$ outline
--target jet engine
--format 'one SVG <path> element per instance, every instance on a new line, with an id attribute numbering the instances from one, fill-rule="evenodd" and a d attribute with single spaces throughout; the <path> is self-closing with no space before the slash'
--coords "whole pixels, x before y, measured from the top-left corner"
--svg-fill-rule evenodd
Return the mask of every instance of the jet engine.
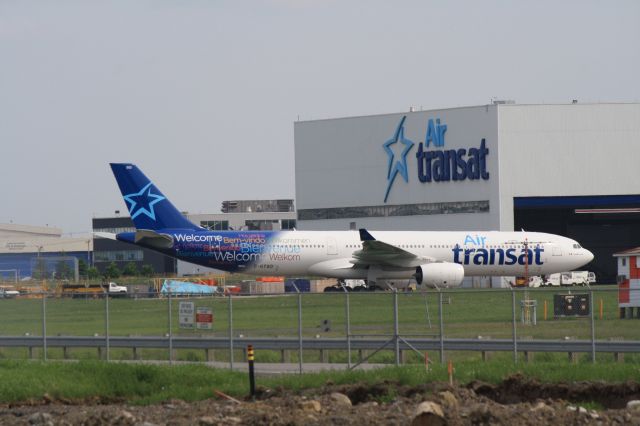
<path id="1" fill-rule="evenodd" d="M 458 287 L 461 283 L 464 277 L 464 269 L 462 265 L 456 263 L 442 262 L 421 265 L 416 268 L 415 278 L 419 285 L 424 285 L 431 288 L 441 287 L 445 288 L 452 287 Z"/>

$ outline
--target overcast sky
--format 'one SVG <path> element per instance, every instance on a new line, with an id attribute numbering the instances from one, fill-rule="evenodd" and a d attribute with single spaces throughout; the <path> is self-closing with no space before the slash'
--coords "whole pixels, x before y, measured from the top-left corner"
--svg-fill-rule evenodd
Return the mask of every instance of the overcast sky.
<path id="1" fill-rule="evenodd" d="M 413 106 L 426 109 L 485 104 L 493 98 L 514 99 L 519 103 L 632 102 L 640 101 L 640 1 L 479 1 L 265 0 L 261 1 L 169 0 L 143 1 L 0 1 L 0 222 L 63 227 L 65 232 L 88 232 L 93 216 L 107 216 L 126 209 L 110 171 L 108 162 L 135 162 L 180 209 L 195 213 L 219 212 L 222 199 L 291 198 L 295 196 L 293 122 L 301 120 L 404 111 Z"/>

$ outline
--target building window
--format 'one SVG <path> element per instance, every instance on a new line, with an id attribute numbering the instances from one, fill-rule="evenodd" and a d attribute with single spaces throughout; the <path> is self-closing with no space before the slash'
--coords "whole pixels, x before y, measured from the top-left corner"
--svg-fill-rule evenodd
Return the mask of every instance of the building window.
<path id="1" fill-rule="evenodd" d="M 627 258 L 623 257 L 622 256 L 621 261 L 623 267 L 626 266 L 626 259 Z"/>
<path id="2" fill-rule="evenodd" d="M 200 224 L 201 227 L 211 230 L 229 230 L 229 223 L 226 219 L 222 221 L 201 221 Z"/>
<path id="3" fill-rule="evenodd" d="M 296 227 L 296 220 L 294 219 L 282 219 L 281 222 L 281 229 L 284 230 L 294 230 Z"/>
<path id="4" fill-rule="evenodd" d="M 279 222 L 276 220 L 247 220 L 246 219 L 245 224 L 247 230 L 273 230 L 273 224 Z"/>
<path id="5" fill-rule="evenodd" d="M 106 228 L 96 228 L 95 227 L 94 232 L 102 232 L 115 234 L 127 232 L 134 232 L 137 230 L 133 227 L 108 227 Z"/>
<path id="6" fill-rule="evenodd" d="M 94 251 L 94 262 L 98 263 L 101 262 L 108 262 L 141 261 L 143 260 L 143 250 L 115 250 L 113 251 Z"/>
<path id="7" fill-rule="evenodd" d="M 466 213 L 486 213 L 490 211 L 488 199 L 480 201 L 468 201 L 398 205 L 365 206 L 309 209 L 302 209 L 298 211 L 298 220 L 313 220 L 359 218 L 364 217 L 389 217 L 423 215 L 455 214 Z"/>

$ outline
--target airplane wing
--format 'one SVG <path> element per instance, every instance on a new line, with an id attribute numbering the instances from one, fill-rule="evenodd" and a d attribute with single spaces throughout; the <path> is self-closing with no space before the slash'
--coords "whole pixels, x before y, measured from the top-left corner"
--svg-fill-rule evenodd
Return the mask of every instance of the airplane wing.
<path id="1" fill-rule="evenodd" d="M 376 239 L 365 229 L 360 229 L 360 237 L 363 248 L 353 253 L 353 258 L 350 262 L 356 265 L 373 265 L 388 266 L 404 268 L 413 268 L 428 263 L 435 262 L 437 259 L 430 257 L 422 257 L 398 247 Z"/>

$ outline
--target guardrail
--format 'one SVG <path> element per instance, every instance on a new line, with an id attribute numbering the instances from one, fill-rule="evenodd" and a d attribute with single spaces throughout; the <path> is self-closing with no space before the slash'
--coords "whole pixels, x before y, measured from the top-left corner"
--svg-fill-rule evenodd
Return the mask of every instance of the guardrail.
<path id="1" fill-rule="evenodd" d="M 51 348 L 107 348 L 152 349 L 228 349 L 233 345 L 233 350 L 244 350 L 249 343 L 256 349 L 271 350 L 298 350 L 301 342 L 296 338 L 275 338 L 251 337 L 234 338 L 232 342 L 226 337 L 214 338 L 207 338 L 148 336 L 112 336 L 107 339 L 102 336 L 47 336 L 45 340 L 42 336 L 0 336 L 0 347 Z M 424 339 L 406 338 L 397 336 L 399 350 L 439 350 L 443 347 L 445 351 L 479 351 L 495 352 L 514 351 L 514 341 L 510 339 Z M 301 340 L 304 350 L 348 350 L 349 346 L 353 350 L 375 350 L 387 344 L 395 343 L 396 338 L 391 335 L 391 339 L 371 339 L 353 338 L 348 341 L 343 338 L 310 338 Z M 517 350 L 523 352 L 577 352 L 592 353 L 594 341 L 589 340 L 517 340 Z M 640 341 L 595 341 L 595 351 L 602 353 L 627 353 L 640 352 Z"/>

